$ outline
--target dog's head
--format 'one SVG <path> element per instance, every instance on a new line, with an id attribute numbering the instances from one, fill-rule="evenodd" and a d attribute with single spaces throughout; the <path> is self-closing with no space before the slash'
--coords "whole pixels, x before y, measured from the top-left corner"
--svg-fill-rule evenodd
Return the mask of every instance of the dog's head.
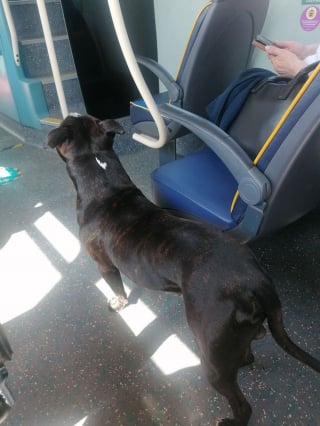
<path id="1" fill-rule="evenodd" d="M 115 134 L 124 134 L 124 130 L 122 126 L 112 119 L 102 120 L 102 121 L 90 116 L 72 116 L 70 115 L 62 121 L 59 127 L 51 131 L 48 135 L 45 144 L 51 148 L 56 148 L 61 157 L 66 160 L 81 155 L 112 149 Z"/>

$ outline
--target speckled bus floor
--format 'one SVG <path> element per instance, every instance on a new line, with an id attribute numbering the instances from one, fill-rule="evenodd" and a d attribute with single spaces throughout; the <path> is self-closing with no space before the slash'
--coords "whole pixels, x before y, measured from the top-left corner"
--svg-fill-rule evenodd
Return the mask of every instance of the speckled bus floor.
<path id="1" fill-rule="evenodd" d="M 194 340 L 186 324 L 183 305 L 180 297 L 136 289 L 132 283 L 127 283 L 132 304 L 120 316 L 107 309 L 106 290 L 95 265 L 78 243 L 75 207 L 75 193 L 62 162 L 55 153 L 28 145 L 2 150 L 15 144 L 13 139 L 0 130 L 0 166 L 19 168 L 22 175 L 9 184 L 0 186 L 0 272 L 1 276 L 0 317 L 14 351 L 13 361 L 7 363 L 9 374 L 8 385 L 17 400 L 4 426 L 161 426 L 212 426 L 215 419 L 229 414 L 228 404 L 208 384 L 201 370 Z M 320 211 L 316 211 L 276 235 L 254 243 L 252 247 L 275 282 L 283 303 L 286 328 L 295 341 L 319 358 L 320 354 Z M 320 376 L 288 356 L 277 346 L 268 333 L 265 339 L 254 343 L 255 363 L 241 370 L 239 381 L 245 394 L 254 407 L 251 425 L 320 426 Z M 149 194 L 149 173 L 157 165 L 157 152 L 147 149 L 120 156 L 128 172 L 145 193 Z"/>

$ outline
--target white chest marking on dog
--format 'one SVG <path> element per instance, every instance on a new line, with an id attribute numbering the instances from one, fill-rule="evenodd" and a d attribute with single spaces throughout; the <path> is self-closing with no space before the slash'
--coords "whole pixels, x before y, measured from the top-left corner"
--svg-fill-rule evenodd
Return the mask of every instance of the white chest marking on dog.
<path id="1" fill-rule="evenodd" d="M 107 163 L 105 162 L 101 162 L 96 156 L 95 160 L 96 158 L 96 161 L 101 168 L 105 170 L 106 170 L 107 166 Z"/>

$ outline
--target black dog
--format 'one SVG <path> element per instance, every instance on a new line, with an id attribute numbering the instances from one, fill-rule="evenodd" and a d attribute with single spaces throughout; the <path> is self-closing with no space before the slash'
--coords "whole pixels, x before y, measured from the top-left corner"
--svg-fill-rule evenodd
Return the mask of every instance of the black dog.
<path id="1" fill-rule="evenodd" d="M 177 216 L 152 204 L 132 182 L 124 170 L 112 147 L 115 133 L 123 133 L 122 127 L 113 120 L 100 121 L 88 116 L 70 117 L 65 119 L 59 127 L 49 133 L 47 143 L 51 148 L 56 148 L 67 165 L 67 170 L 77 191 L 77 211 L 81 240 L 97 264 L 103 277 L 110 285 L 118 297 L 110 302 L 113 310 L 121 310 L 127 301 L 119 270 L 137 284 L 150 289 L 181 293 L 184 300 L 188 323 L 195 336 L 200 352 L 202 365 L 209 381 L 215 389 L 227 398 L 233 410 L 234 419 L 223 419 L 219 425 L 247 425 L 251 414 L 251 408 L 237 384 L 237 374 L 239 367 L 252 363 L 251 341 L 263 337 L 265 333 L 263 322 L 267 319 L 270 330 L 277 343 L 288 353 L 320 373 L 320 362 L 295 345 L 288 336 L 283 325 L 280 301 L 272 284 L 258 264 L 250 250 L 211 226 Z"/>

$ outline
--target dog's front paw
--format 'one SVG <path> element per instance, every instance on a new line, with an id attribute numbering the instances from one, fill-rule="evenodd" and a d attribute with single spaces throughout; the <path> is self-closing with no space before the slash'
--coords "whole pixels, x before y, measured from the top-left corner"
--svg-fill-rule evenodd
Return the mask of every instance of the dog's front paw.
<path id="1" fill-rule="evenodd" d="M 119 295 L 121 296 L 116 296 L 110 299 L 108 303 L 109 305 L 109 307 L 112 311 L 119 312 L 128 304 L 128 299 L 123 296 Z"/>

